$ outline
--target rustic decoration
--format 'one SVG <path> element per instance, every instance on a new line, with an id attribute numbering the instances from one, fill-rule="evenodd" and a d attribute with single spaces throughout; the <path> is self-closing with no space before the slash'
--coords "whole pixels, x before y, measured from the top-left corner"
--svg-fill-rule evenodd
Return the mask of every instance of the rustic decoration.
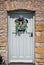
<path id="1" fill-rule="evenodd" d="M 19 31 L 23 31 L 24 32 L 26 30 L 27 26 L 28 20 L 23 18 L 21 15 L 19 18 L 15 20 L 16 26 L 15 26 L 17 33 Z"/>

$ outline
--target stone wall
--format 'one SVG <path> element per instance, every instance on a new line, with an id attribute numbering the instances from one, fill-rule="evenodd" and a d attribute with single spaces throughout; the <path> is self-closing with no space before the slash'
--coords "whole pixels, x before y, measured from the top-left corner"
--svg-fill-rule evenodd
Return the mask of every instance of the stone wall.
<path id="1" fill-rule="evenodd" d="M 7 17 L 7 12 L 9 11 L 20 10 L 24 10 L 35 11 L 35 65 L 44 65 L 44 0 L 0 0 L 0 53 L 3 57 L 4 55 L 4 58 L 7 64 L 8 62 L 8 33 L 7 29 L 8 31 L 8 27 L 7 22 L 8 24 Z"/>

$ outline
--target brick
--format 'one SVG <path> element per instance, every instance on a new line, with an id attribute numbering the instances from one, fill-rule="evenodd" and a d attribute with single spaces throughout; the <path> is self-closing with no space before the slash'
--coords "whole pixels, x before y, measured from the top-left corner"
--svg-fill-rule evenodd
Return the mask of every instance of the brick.
<path id="1" fill-rule="evenodd" d="M 35 65 L 44 65 L 44 62 L 36 62 Z"/>
<path id="2" fill-rule="evenodd" d="M 0 50 L 0 53 L 3 53 L 1 52 L 6 53 L 6 50 Z"/>
<path id="3" fill-rule="evenodd" d="M 44 59 L 36 59 L 36 60 L 39 64 L 42 63 L 40 64 L 44 63 Z"/>
<path id="4" fill-rule="evenodd" d="M 5 50 L 6 49 L 7 51 L 7 47 L 5 46 L 0 46 L 0 50 Z"/>
<path id="5" fill-rule="evenodd" d="M 7 57 L 7 53 L 5 52 L 1 52 L 0 54 L 4 57 L 8 58 Z"/>
<path id="6" fill-rule="evenodd" d="M 44 54 L 38 54 L 40 53 L 37 54 L 36 52 L 35 57 L 35 58 L 40 59 L 44 59 Z"/>
<path id="7" fill-rule="evenodd" d="M 36 43 L 36 45 L 34 46 L 39 47 L 44 47 L 44 43 Z"/>
<path id="8" fill-rule="evenodd" d="M 37 47 L 36 49 L 35 47 L 35 52 L 40 54 L 44 54 L 44 47 Z"/>
<path id="9" fill-rule="evenodd" d="M 44 31 L 39 32 L 41 31 L 37 31 L 36 34 L 36 36 L 40 37 L 38 36 L 44 37 Z"/>
<path id="10" fill-rule="evenodd" d="M 0 44 L 0 46 L 7 46 L 7 41 L 1 41 Z"/>
<path id="11" fill-rule="evenodd" d="M 12 1 L 12 3 L 10 1 L 5 1 L 6 10 L 14 10 L 14 9 L 28 9 L 29 10 L 30 7 L 30 10 L 34 9 L 33 10 L 41 10 L 41 9 L 44 10 L 44 8 L 42 8 L 42 5 L 40 9 L 40 4 L 38 2 L 36 3 L 36 1 L 33 0 L 33 1 L 29 0 L 28 1 L 25 0 L 25 1 L 20 1 L 18 0 L 18 1 L 17 0 L 16 1 Z M 19 7 L 19 4 L 20 4 L 20 7 Z M 31 5 L 30 2 L 31 2 Z M 14 3 L 13 2 L 14 2 Z M 13 3 L 13 4 L 12 3 Z M 23 3 L 23 4 L 22 4 Z M 37 3 L 38 3 L 38 4 Z M 39 5 L 38 4 L 39 4 Z M 39 7 L 38 6 L 39 6 Z"/>
<path id="12" fill-rule="evenodd" d="M 35 65 L 44 65 L 44 63 L 42 62 L 35 62 Z"/>
<path id="13" fill-rule="evenodd" d="M 36 31 L 44 31 L 44 24 L 36 24 Z"/>
<path id="14" fill-rule="evenodd" d="M 36 36 L 42 36 L 42 33 L 38 31 L 37 33 L 36 31 Z"/>
<path id="15" fill-rule="evenodd" d="M 40 36 L 36 36 L 36 42 L 39 43 L 44 43 L 44 37 Z"/>

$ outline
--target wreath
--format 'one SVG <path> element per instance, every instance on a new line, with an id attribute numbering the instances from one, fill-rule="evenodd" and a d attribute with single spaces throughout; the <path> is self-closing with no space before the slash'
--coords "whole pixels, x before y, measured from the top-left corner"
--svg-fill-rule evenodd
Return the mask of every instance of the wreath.
<path id="1" fill-rule="evenodd" d="M 25 31 L 27 27 L 28 20 L 23 18 L 24 17 L 19 17 L 19 18 L 15 20 L 16 26 L 15 25 L 16 31 Z"/>

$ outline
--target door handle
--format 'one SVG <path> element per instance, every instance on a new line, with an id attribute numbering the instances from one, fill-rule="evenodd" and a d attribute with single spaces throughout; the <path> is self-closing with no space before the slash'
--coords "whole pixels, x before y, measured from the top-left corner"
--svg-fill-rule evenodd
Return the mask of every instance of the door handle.
<path id="1" fill-rule="evenodd" d="M 33 33 L 31 31 L 31 37 L 33 37 Z"/>
<path id="2" fill-rule="evenodd" d="M 33 37 L 33 32 L 28 32 L 26 31 L 27 34 L 29 34 L 29 37 Z"/>
<path id="3" fill-rule="evenodd" d="M 29 35 L 29 37 L 33 37 L 33 33 L 32 31 Z"/>

